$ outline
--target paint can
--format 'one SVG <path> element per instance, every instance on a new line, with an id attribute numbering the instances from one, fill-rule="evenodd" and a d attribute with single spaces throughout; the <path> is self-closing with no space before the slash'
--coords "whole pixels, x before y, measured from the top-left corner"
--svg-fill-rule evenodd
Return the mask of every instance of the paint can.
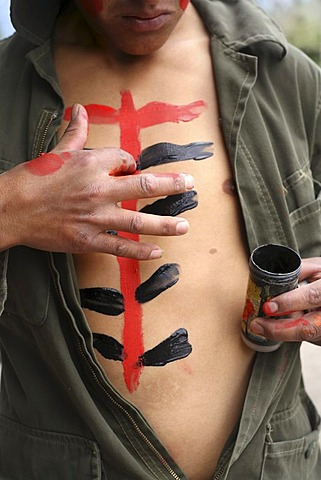
<path id="1" fill-rule="evenodd" d="M 280 294 L 293 289 L 297 287 L 299 274 L 301 269 L 301 259 L 297 252 L 290 248 L 282 245 L 274 244 L 266 244 L 255 249 L 250 256 L 249 265 L 250 272 L 245 305 L 242 317 L 242 337 L 246 345 L 259 352 L 270 352 L 278 349 L 282 342 L 270 340 L 260 335 L 251 332 L 250 327 L 251 322 L 257 317 L 274 318 L 266 316 L 262 309 L 264 303 L 274 297 Z"/>

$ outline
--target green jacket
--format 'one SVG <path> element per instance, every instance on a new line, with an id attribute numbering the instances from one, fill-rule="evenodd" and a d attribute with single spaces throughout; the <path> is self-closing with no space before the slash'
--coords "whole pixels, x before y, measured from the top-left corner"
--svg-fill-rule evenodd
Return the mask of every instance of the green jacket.
<path id="1" fill-rule="evenodd" d="M 43 252 L 20 246 L 0 254 L 0 343 L 3 368 L 0 402 L 0 480 L 7 480 L 100 480 L 187 479 L 171 458 L 139 411 L 121 397 L 108 382 L 93 353 L 92 338 L 80 305 L 71 255 Z M 193 0 L 208 30 L 211 40 L 223 131 L 237 185 L 250 250 L 269 241 L 284 244 L 299 250 L 302 256 L 320 256 L 321 250 L 321 73 L 319 68 L 303 54 L 288 44 L 279 28 L 250 0 Z M 318 446 L 319 417 L 303 388 L 298 344 L 285 344 L 274 353 L 257 354 L 236 438 L 223 452 L 214 479 L 243 480 L 316 480 L 321 478 L 321 464 Z M 0 168 L 2 172 L 53 147 L 57 140 L 56 133 L 62 119 L 64 107 L 52 57 L 50 38 L 60 7 L 59 0 L 12 0 L 13 21 L 18 33 L 0 44 Z"/>

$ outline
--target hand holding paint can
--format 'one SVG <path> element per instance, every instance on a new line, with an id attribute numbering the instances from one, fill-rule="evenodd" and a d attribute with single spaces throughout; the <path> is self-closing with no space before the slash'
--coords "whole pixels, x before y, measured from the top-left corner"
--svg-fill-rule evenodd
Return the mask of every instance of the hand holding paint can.
<path id="1" fill-rule="evenodd" d="M 245 306 L 243 311 L 242 320 L 242 337 L 246 345 L 259 352 L 270 352 L 276 350 L 283 343 L 276 341 L 270 340 L 260 335 L 253 333 L 250 328 L 251 322 L 257 317 L 262 317 L 273 318 L 265 315 L 262 308 L 264 303 L 274 297 L 297 287 L 299 274 L 301 269 L 301 258 L 295 251 L 288 247 L 276 244 L 267 244 L 258 247 L 252 252 L 249 263 L 250 273 Z"/>

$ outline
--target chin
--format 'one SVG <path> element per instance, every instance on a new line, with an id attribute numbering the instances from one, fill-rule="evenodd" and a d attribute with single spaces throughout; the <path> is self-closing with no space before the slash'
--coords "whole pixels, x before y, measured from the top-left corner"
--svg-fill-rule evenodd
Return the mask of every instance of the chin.
<path id="1" fill-rule="evenodd" d="M 113 43 L 111 49 L 117 56 L 117 52 L 120 56 L 124 55 L 136 57 L 142 56 L 146 56 L 151 55 L 157 52 L 166 42 L 166 40 L 162 41 L 152 42 L 148 40 L 147 41 L 133 42 L 126 42 L 122 41 L 122 42 Z"/>

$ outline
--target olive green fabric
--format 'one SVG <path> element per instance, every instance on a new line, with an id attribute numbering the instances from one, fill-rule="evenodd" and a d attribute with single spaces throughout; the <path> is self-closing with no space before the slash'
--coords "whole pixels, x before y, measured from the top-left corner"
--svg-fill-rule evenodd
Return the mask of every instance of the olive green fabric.
<path id="1" fill-rule="evenodd" d="M 0 254 L 0 299 L 3 312 L 0 318 L 0 340 L 3 369 L 0 397 L 0 480 L 87 479 L 129 480 L 162 479 L 186 479 L 139 411 L 121 397 L 108 382 L 94 355 L 91 333 L 81 310 L 72 256 L 43 252 L 20 246 Z M 249 249 L 268 242 L 282 243 L 299 250 L 302 256 L 321 255 L 321 117 L 321 75 L 317 65 L 287 43 L 278 27 L 250 0 L 194 0 L 210 35 L 223 131 L 238 189 Z M 305 392 L 301 377 L 300 344 L 285 344 L 274 353 L 257 354 L 238 430 L 223 452 L 214 478 L 230 480 L 316 480 L 321 478 L 321 466 L 318 445 L 319 416 Z M 19 33 L 0 44 L 0 170 L 4 171 L 49 149 L 56 143 L 56 133 L 62 119 L 64 107 L 53 63 L 50 38 L 61 3 L 47 0 L 45 13 L 42 0 L 14 0 L 13 6 L 14 23 Z"/>

